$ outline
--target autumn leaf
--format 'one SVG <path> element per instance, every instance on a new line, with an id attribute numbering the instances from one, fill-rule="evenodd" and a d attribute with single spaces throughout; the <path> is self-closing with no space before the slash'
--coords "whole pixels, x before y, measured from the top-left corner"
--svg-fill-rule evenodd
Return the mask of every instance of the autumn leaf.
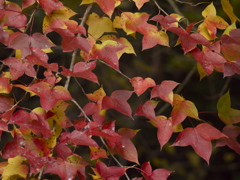
<path id="1" fill-rule="evenodd" d="M 160 85 L 157 85 L 152 89 L 151 94 L 151 99 L 157 97 L 159 97 L 165 101 L 171 104 L 172 106 L 173 102 L 173 89 L 180 83 L 174 82 L 176 81 L 164 80 L 166 81 L 162 81 Z"/>
<path id="2" fill-rule="evenodd" d="M 147 2 L 149 2 L 149 0 L 132 0 L 134 1 L 136 6 L 137 6 L 138 10 L 140 10 L 143 5 Z"/>
<path id="3" fill-rule="evenodd" d="M 142 29 L 138 26 L 142 25 L 147 24 L 147 20 L 149 19 L 149 14 L 145 13 L 138 13 L 140 12 L 135 13 L 127 12 L 123 12 L 120 17 L 118 16 L 116 16 L 113 22 L 114 27 L 117 28 L 123 29 L 127 34 L 128 35 L 134 34 L 136 32 L 141 30 Z"/>
<path id="4" fill-rule="evenodd" d="M 64 159 L 64 160 L 68 159 L 66 158 L 73 154 L 72 150 L 63 142 L 57 142 L 56 147 L 55 145 L 54 149 L 60 158 Z"/>
<path id="5" fill-rule="evenodd" d="M 64 70 L 60 72 L 62 73 L 61 74 L 65 76 L 67 76 L 80 77 L 96 83 L 98 83 L 98 79 L 97 76 L 91 71 L 96 67 L 96 63 L 97 62 L 93 61 L 88 63 L 84 62 L 80 62 L 76 63 L 73 67 L 73 71 L 71 71 L 63 66 L 60 67 Z"/>
<path id="6" fill-rule="evenodd" d="M 144 35 L 143 39 L 142 40 L 142 50 L 148 49 L 153 47 L 157 45 L 158 44 L 166 46 L 169 46 L 169 39 L 167 33 L 163 31 L 158 29 L 156 26 L 148 24 L 144 24 L 137 27 L 139 28 L 138 32 Z"/>
<path id="7" fill-rule="evenodd" d="M 91 47 L 90 46 L 88 42 L 85 38 L 79 36 L 75 36 L 75 34 L 68 29 L 54 28 L 52 29 L 62 36 L 62 47 L 64 52 L 69 52 L 77 49 L 77 48 L 81 49 L 86 52 L 89 52 Z"/>
<path id="8" fill-rule="evenodd" d="M 116 53 L 121 50 L 125 48 L 125 46 L 118 43 L 118 42 L 110 40 L 106 40 L 108 41 L 104 41 L 102 44 L 98 44 L 94 45 L 91 51 L 90 55 L 89 60 L 92 59 L 101 59 L 104 61 L 113 68 L 117 70 L 119 69 L 119 66 L 118 57 Z"/>
<path id="9" fill-rule="evenodd" d="M 28 174 L 28 169 L 29 169 L 27 165 L 25 164 L 24 163 L 24 158 L 18 155 L 19 156 L 17 156 L 13 158 L 9 158 L 8 160 L 8 164 L 4 169 L 3 173 L 2 174 L 2 179 L 5 180 L 21 178 L 26 178 Z"/>
<path id="10" fill-rule="evenodd" d="M 61 179 L 66 180 L 70 179 L 74 179 L 77 173 L 81 168 L 85 168 L 86 164 L 87 165 L 89 164 L 80 156 L 76 154 L 72 154 L 74 155 L 70 155 L 66 160 L 64 160 L 58 157 L 53 157 L 49 158 L 48 164 L 45 166 L 44 170 L 44 174 L 49 173 L 57 174 Z"/>
<path id="11" fill-rule="evenodd" d="M 67 29 L 68 27 L 66 23 L 65 25 L 65 22 L 70 20 L 68 19 L 77 14 L 77 13 L 72 10 L 71 9 L 64 6 L 63 9 L 60 7 L 62 9 L 57 10 L 53 10 L 50 14 L 48 14 L 44 17 L 43 24 L 43 33 L 46 34 L 51 32 L 54 31 L 55 28 Z M 57 0 L 56 2 L 58 2 Z"/>
<path id="12" fill-rule="evenodd" d="M 209 47 L 210 45 L 209 41 L 202 35 L 198 33 L 194 33 L 190 34 L 185 30 L 181 28 L 176 27 L 172 27 L 168 29 L 168 30 L 178 35 L 181 43 L 182 48 L 184 52 L 185 53 L 189 52 L 196 48 L 197 44 L 201 44 Z"/>
<path id="13" fill-rule="evenodd" d="M 37 94 L 40 98 L 40 103 L 43 108 L 48 111 L 49 109 L 50 111 L 59 100 L 71 100 L 72 98 L 69 92 L 62 86 L 56 86 L 52 88 L 49 83 L 44 82 L 40 82 L 34 84 L 29 87 L 29 91 L 31 91 Z"/>
<path id="14" fill-rule="evenodd" d="M 203 47 L 202 51 L 199 51 L 201 50 L 197 48 L 191 51 L 190 54 L 194 57 L 196 61 L 198 61 L 204 70 L 208 75 L 212 73 L 214 69 L 221 72 L 223 71 L 224 62 L 225 63 L 227 62 L 225 58 L 220 54 L 220 46 L 219 41 L 217 41 L 211 45 L 211 49 L 207 47 Z"/>
<path id="15" fill-rule="evenodd" d="M 203 23 L 200 26 L 199 24 L 199 28 L 200 34 L 201 34 L 206 38 L 210 40 L 216 38 L 217 28 L 220 29 L 226 29 L 229 25 L 224 19 L 219 16 L 216 15 L 216 10 L 212 2 L 211 4 L 206 7 L 202 12 L 202 16 L 205 18 Z M 203 31 L 204 28 L 206 28 L 206 31 Z M 209 39 L 210 38 L 212 39 Z"/>
<path id="16" fill-rule="evenodd" d="M 4 72 L 1 74 L 0 81 L 0 93 L 4 93 L 9 94 L 11 92 L 12 88 L 12 84 L 10 82 L 10 77 L 11 77 L 9 72 Z"/>
<path id="17" fill-rule="evenodd" d="M 212 145 L 211 140 L 216 139 L 218 139 L 222 137 L 226 137 L 225 135 L 218 130 L 212 126 L 206 123 L 201 123 L 203 124 L 199 124 L 197 127 L 191 128 L 186 128 L 180 133 L 175 141 L 171 146 L 186 146 L 190 145 L 199 156 L 201 156 L 209 165 L 209 161 L 212 151 Z"/>
<path id="18" fill-rule="evenodd" d="M 174 94 L 173 105 L 172 114 L 171 112 L 172 121 L 173 125 L 180 124 L 187 116 L 191 117 L 195 119 L 199 119 L 198 115 L 198 111 L 194 104 L 190 101 L 184 99 L 184 98 L 177 94 Z"/>
<path id="19" fill-rule="evenodd" d="M 74 145 L 79 145 L 90 146 L 98 148 L 99 147 L 97 143 L 86 134 L 86 132 L 84 132 L 75 130 L 70 133 L 69 132 L 65 132 L 61 134 L 60 140 L 62 143 L 66 143 Z"/>
<path id="20" fill-rule="evenodd" d="M 21 30 L 24 30 L 25 27 L 27 22 L 27 17 L 22 13 L 22 9 L 16 3 L 8 1 L 5 1 L 6 5 L 5 4 L 5 9 L 0 9 L 0 18 L 1 20 L 3 16 L 4 17 L 3 20 L 4 25 L 7 26 L 13 26 Z"/>
<path id="21" fill-rule="evenodd" d="M 156 86 L 156 85 L 154 80 L 150 78 L 146 78 L 144 79 L 141 77 L 135 77 L 130 80 L 130 81 L 132 85 L 134 88 L 134 92 L 139 96 L 145 92 L 149 87 L 153 87 Z"/>
<path id="22" fill-rule="evenodd" d="M 58 10 L 63 10 L 64 8 L 63 3 L 58 0 L 53 0 L 55 1 L 51 0 L 39 0 L 39 3 L 47 14 L 49 14 L 53 12 L 51 11 Z"/>
<path id="23" fill-rule="evenodd" d="M 132 54 L 136 55 L 136 54 L 132 45 L 127 39 L 122 37 L 118 38 L 114 35 L 105 35 L 103 36 L 99 39 L 99 40 L 103 42 L 109 40 L 111 40 L 117 42 L 122 45 L 125 46 L 122 50 L 117 51 L 116 53 L 118 57 L 119 60 L 120 58 L 121 57 L 123 53 Z"/>
<path id="24" fill-rule="evenodd" d="M 96 40 L 101 37 L 104 33 L 115 32 L 117 32 L 116 31 L 113 26 L 113 22 L 107 17 L 100 17 L 95 13 L 91 13 L 93 14 L 88 15 L 88 17 L 86 21 L 86 23 L 88 26 L 88 31 L 89 35 L 95 38 Z"/>
<path id="25" fill-rule="evenodd" d="M 218 115 L 221 120 L 227 125 L 231 125 L 240 122 L 240 110 L 238 110 L 231 108 L 231 101 L 229 91 L 221 97 L 218 101 L 217 105 Z"/>
<path id="26" fill-rule="evenodd" d="M 8 45 L 9 47 L 17 50 L 17 49 L 21 50 L 22 57 L 25 58 L 26 56 L 31 54 L 31 47 L 42 49 L 47 49 L 51 47 L 55 46 L 47 37 L 42 34 L 38 33 L 35 33 L 31 36 L 27 35 L 26 33 L 16 32 L 12 34 L 11 33 L 8 41 Z"/>
<path id="27" fill-rule="evenodd" d="M 36 72 L 33 66 L 35 65 L 33 64 L 31 64 L 26 61 L 13 57 L 10 57 L 6 59 L 2 62 L 6 65 L 9 66 L 10 70 L 11 78 L 13 80 L 15 80 L 22 76 L 24 74 L 25 74 L 31 77 L 36 77 Z"/>
<path id="28" fill-rule="evenodd" d="M 5 121 L 6 122 L 11 118 L 12 114 L 15 109 L 14 107 L 13 109 L 14 101 L 11 97 L 0 94 L 0 113 L 1 121 L 4 122 L 4 125 L 2 122 L 1 127 L 0 129 L 3 130 L 8 130 L 8 128 L 6 127 L 4 128 Z M 1 78 L 0 81 L 1 83 Z"/>
<path id="29" fill-rule="evenodd" d="M 95 175 L 91 175 L 93 179 L 101 179 L 108 180 L 112 179 L 110 180 L 115 180 L 119 179 L 123 174 L 124 176 L 124 174 L 126 170 L 126 168 L 114 166 L 107 167 L 103 162 L 99 161 L 97 161 L 96 166 L 96 168 L 92 168 L 93 172 L 94 170 Z"/>
<path id="30" fill-rule="evenodd" d="M 144 162 L 146 163 L 143 163 L 141 167 L 142 173 L 143 176 L 148 180 L 167 180 L 167 179 L 173 171 L 171 171 L 164 169 L 156 169 L 153 171 L 152 172 L 152 168 L 149 162 Z"/>
<path id="31" fill-rule="evenodd" d="M 57 122 L 57 124 L 58 124 L 63 128 L 67 128 L 72 126 L 72 124 L 71 120 L 67 117 L 65 112 L 67 108 L 69 105 L 69 104 L 63 101 L 58 101 L 51 110 L 51 111 L 54 115 L 48 118 L 47 120 L 52 126 L 52 127 L 56 124 L 55 122 Z"/>
<path id="32" fill-rule="evenodd" d="M 156 120 L 156 117 L 154 109 L 155 109 L 158 103 L 157 101 L 149 100 L 150 101 L 146 101 L 143 105 L 139 105 L 137 108 L 136 113 L 133 115 L 137 116 L 135 115 L 140 116 L 145 116 L 147 119 L 152 120 Z"/>
<path id="33" fill-rule="evenodd" d="M 235 14 L 234 14 L 232 5 L 230 4 L 229 0 L 221 0 L 222 7 L 224 11 L 228 16 L 231 20 L 232 24 L 233 23 L 240 20 L 239 19 Z"/>
<path id="34" fill-rule="evenodd" d="M 222 132 L 228 137 L 223 137 L 217 140 L 216 145 L 216 147 L 219 147 L 227 145 L 228 147 L 232 149 L 239 154 L 240 154 L 240 145 L 238 141 L 237 140 L 238 135 L 239 137 L 240 131 L 240 127 L 231 125 L 229 125 L 224 127 Z"/>
<path id="35" fill-rule="evenodd" d="M 106 151 L 104 149 L 100 148 L 93 147 L 89 146 L 90 150 L 90 158 L 91 160 L 95 160 L 101 158 L 108 158 L 107 155 Z"/>
<path id="36" fill-rule="evenodd" d="M 155 126 L 156 127 L 158 128 L 157 137 L 161 147 L 160 148 L 162 151 L 163 146 L 168 142 L 171 137 L 173 132 L 174 132 L 174 129 L 172 124 L 172 120 L 170 118 L 168 119 L 164 116 L 156 116 L 155 120 L 151 120 Z"/>
<path id="37" fill-rule="evenodd" d="M 233 76 L 236 72 L 236 74 L 240 74 L 240 58 L 236 59 L 236 62 L 233 61 L 229 61 L 225 63 L 224 64 L 223 73 L 224 71 L 224 77 L 231 76 Z"/>
<path id="38" fill-rule="evenodd" d="M 113 92 L 109 98 L 109 96 L 105 96 L 103 99 L 102 104 L 102 108 L 105 109 L 114 109 L 121 113 L 122 113 L 132 118 L 132 110 L 130 106 L 127 102 L 127 101 L 130 97 L 132 95 L 133 91 L 121 90 L 117 90 Z"/>
<path id="39" fill-rule="evenodd" d="M 150 20 L 156 21 L 160 23 L 163 29 L 167 30 L 172 27 L 177 27 L 178 25 L 178 19 L 179 19 L 182 17 L 176 14 L 172 14 L 170 15 L 165 16 L 161 15 L 157 15 L 151 18 Z"/>

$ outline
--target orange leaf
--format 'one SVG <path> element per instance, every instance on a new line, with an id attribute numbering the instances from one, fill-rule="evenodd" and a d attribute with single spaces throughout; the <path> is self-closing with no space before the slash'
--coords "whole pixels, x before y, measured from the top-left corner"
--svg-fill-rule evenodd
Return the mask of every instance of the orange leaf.
<path id="1" fill-rule="evenodd" d="M 130 81 L 132 85 L 134 88 L 135 93 L 139 96 L 145 92 L 147 88 L 156 86 L 156 85 L 154 80 L 150 78 L 146 78 L 144 79 L 141 77 L 135 77 L 130 80 Z"/>

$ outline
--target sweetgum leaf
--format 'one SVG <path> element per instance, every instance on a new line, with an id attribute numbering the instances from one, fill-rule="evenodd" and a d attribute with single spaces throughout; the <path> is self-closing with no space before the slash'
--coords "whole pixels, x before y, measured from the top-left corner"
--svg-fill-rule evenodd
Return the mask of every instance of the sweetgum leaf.
<path id="1" fill-rule="evenodd" d="M 173 107 L 171 115 L 172 117 L 172 121 L 173 125 L 179 124 L 188 116 L 197 119 L 199 119 L 198 115 L 198 111 L 194 104 L 190 101 L 184 99 L 184 98 L 177 94 L 174 94 Z"/>
<path id="2" fill-rule="evenodd" d="M 62 36 L 62 47 L 64 52 L 69 52 L 74 50 L 78 48 L 84 50 L 82 51 L 88 52 L 90 50 L 90 46 L 88 42 L 85 38 L 79 36 L 75 36 L 75 34 L 68 29 L 55 28 L 51 28 Z"/>
<path id="3" fill-rule="evenodd" d="M 168 176 L 174 171 L 170 171 L 165 169 L 156 169 L 153 171 L 152 172 L 152 168 L 149 162 L 144 162 L 146 163 L 143 163 L 141 167 L 142 173 L 142 174 L 146 180 L 167 180 Z"/>
<path id="4" fill-rule="evenodd" d="M 240 132 L 240 127 L 231 125 L 229 125 L 224 127 L 222 132 L 226 135 L 227 135 L 227 137 L 223 137 L 217 140 L 216 145 L 216 147 L 219 147 L 227 145 L 229 148 L 233 149 L 236 153 L 240 154 L 240 144 L 237 140 L 236 138 L 239 136 Z"/>
<path id="5" fill-rule="evenodd" d="M 217 105 L 218 115 L 221 120 L 227 125 L 231 125 L 240 122 L 240 110 L 238 110 L 231 108 L 231 101 L 229 91 L 221 97 L 218 101 Z"/>
<path id="6" fill-rule="evenodd" d="M 9 66 L 10 70 L 11 77 L 13 77 L 10 79 L 14 80 L 18 79 L 20 77 L 24 74 L 25 74 L 31 77 L 36 77 L 36 72 L 33 66 L 35 65 L 33 64 L 31 64 L 26 61 L 13 57 L 10 57 L 6 59 L 2 62 L 6 65 Z"/>
<path id="7" fill-rule="evenodd" d="M 105 150 L 101 148 L 97 148 L 89 146 L 90 150 L 90 160 L 95 160 L 101 158 L 108 158 L 107 155 L 106 151 Z"/>
<path id="8" fill-rule="evenodd" d="M 112 32 L 116 32 L 116 31 L 113 26 L 113 24 L 110 18 L 106 17 L 100 17 L 95 13 L 91 13 L 93 14 L 88 15 L 88 17 L 86 21 L 86 23 L 88 26 L 88 33 L 93 37 L 96 39 L 100 38 L 104 33 Z"/>
<path id="9" fill-rule="evenodd" d="M 172 16 L 170 15 L 165 16 L 161 15 L 157 15 L 153 17 L 149 20 L 151 20 L 156 21 L 160 23 L 163 28 L 167 30 L 172 27 L 177 27 L 176 21 L 177 23 L 178 21 L 178 20 Z"/>
<path id="10" fill-rule="evenodd" d="M 123 174 L 124 176 L 124 174 L 126 170 L 126 168 L 114 166 L 107 167 L 103 162 L 99 161 L 97 161 L 96 166 L 96 168 L 92 168 L 96 175 L 90 175 L 94 178 L 92 179 L 96 179 L 113 180 L 118 180 Z"/>
<path id="11" fill-rule="evenodd" d="M 144 79 L 141 77 L 135 77 L 130 80 L 130 81 L 133 87 L 134 87 L 134 91 L 138 96 L 144 93 L 149 87 L 153 87 L 156 86 L 156 85 L 154 80 L 150 78 L 146 78 Z"/>
<path id="12" fill-rule="evenodd" d="M 151 94 L 151 99 L 155 97 L 159 97 L 165 101 L 171 104 L 172 106 L 173 102 L 173 90 L 179 83 L 173 81 L 165 80 L 166 81 L 162 81 L 160 85 L 157 85 L 152 89 Z"/>
<path id="13" fill-rule="evenodd" d="M 5 26 L 13 26 L 21 30 L 23 30 L 25 28 L 27 21 L 26 15 L 22 14 L 22 10 L 16 3 L 8 1 L 4 2 L 6 3 L 5 9 L 0 9 L 0 20 L 4 16 L 3 22 Z"/>
<path id="14" fill-rule="evenodd" d="M 31 91 L 37 94 L 40 98 L 40 103 L 43 108 L 48 111 L 49 109 L 50 111 L 59 100 L 71 100 L 72 98 L 69 92 L 62 86 L 56 86 L 52 88 L 49 83 L 44 82 L 40 82 L 34 84 L 29 87 L 29 91 Z"/>
<path id="15" fill-rule="evenodd" d="M 70 132 L 65 132 L 61 134 L 61 136 L 60 140 L 63 144 L 63 142 L 75 145 L 82 145 L 86 146 L 99 147 L 97 143 L 86 134 L 86 132 L 85 132 L 74 130 L 73 132 L 69 133 Z"/>
<path id="16" fill-rule="evenodd" d="M 225 63 L 224 64 L 223 73 L 224 71 L 224 77 L 231 76 L 233 76 L 236 72 L 236 74 L 240 74 L 240 58 L 239 58 L 235 61 L 237 62 L 229 61 Z"/>
<path id="17" fill-rule="evenodd" d="M 98 83 L 98 79 L 97 76 L 91 71 L 96 67 L 96 63 L 97 62 L 93 61 L 88 63 L 84 62 L 79 62 L 74 65 L 73 70 L 73 71 L 68 70 L 68 69 L 63 66 L 60 67 L 64 70 L 60 73 L 65 76 L 69 76 L 80 77 L 96 83 Z"/>
<path id="18" fill-rule="evenodd" d="M 138 10 L 140 10 L 143 5 L 147 2 L 149 2 L 149 0 L 132 0 L 134 1 L 136 6 L 137 6 Z"/>
<path id="19" fill-rule="evenodd" d="M 39 0 L 39 3 L 47 14 L 49 14 L 54 10 L 60 10 L 64 9 L 64 7 L 62 3 L 63 2 L 61 2 L 58 0 Z"/>
<path id="20" fill-rule="evenodd" d="M 138 26 L 146 24 L 148 25 L 150 24 L 147 24 L 147 20 L 149 19 L 149 14 L 145 13 L 141 13 L 139 12 L 135 13 L 127 12 L 123 12 L 121 15 L 121 17 L 117 16 L 116 16 L 113 22 L 114 27 L 117 28 L 123 29 L 127 34 L 128 35 L 135 34 L 133 33 L 140 31 L 141 33 L 141 28 Z"/>
<path id="21" fill-rule="evenodd" d="M 125 46 L 118 43 L 118 42 L 110 40 L 106 40 L 108 41 L 105 41 L 101 44 L 95 44 L 92 49 L 91 52 L 89 59 L 101 59 L 103 60 L 112 67 L 117 70 L 119 70 L 119 66 L 118 57 L 116 53 L 121 50 L 125 48 Z"/>
<path id="22" fill-rule="evenodd" d="M 48 162 L 48 163 L 44 169 L 44 174 L 49 173 L 57 174 L 62 180 L 65 180 L 74 179 L 77 173 L 80 169 L 85 168 L 86 164 L 87 165 L 89 164 L 83 160 L 82 157 L 79 156 L 75 154 L 68 157 L 67 160 L 64 160 L 58 157 L 51 157 L 51 158 Z"/>
<path id="23" fill-rule="evenodd" d="M 53 10 L 50 14 L 48 14 L 44 17 L 43 24 L 43 33 L 46 34 L 52 32 L 56 28 L 66 29 L 68 27 L 66 23 L 65 25 L 65 22 L 70 20 L 68 19 L 77 14 L 77 13 L 72 10 L 71 9 L 64 6 L 63 8 L 60 6 L 61 9 L 57 10 Z M 48 1 L 52 1 L 54 0 L 50 0 Z M 57 1 L 55 2 L 60 2 L 58 1 Z"/>
<path id="24" fill-rule="evenodd" d="M 136 113 L 133 115 L 137 116 L 136 115 L 140 116 L 144 116 L 150 120 L 156 120 L 156 117 L 154 109 L 155 109 L 158 103 L 157 101 L 150 100 L 146 102 L 143 105 L 139 105 L 137 108 Z"/>
<path id="25" fill-rule="evenodd" d="M 24 165 L 24 158 L 20 156 L 17 156 L 13 158 L 9 158 L 8 161 L 8 165 L 5 167 L 3 172 L 2 175 L 3 180 L 8 179 L 14 179 L 18 177 L 26 179 L 25 178 L 27 177 L 29 168 L 28 167 L 25 163 Z"/>
<path id="26" fill-rule="evenodd" d="M 202 35 L 198 33 L 194 33 L 190 34 L 185 30 L 181 28 L 176 27 L 172 27 L 168 29 L 168 30 L 178 35 L 180 39 L 182 48 L 184 52 L 185 53 L 189 52 L 196 48 L 197 44 L 201 44 L 205 46 L 210 46 L 210 44 L 208 40 Z"/>
<path id="27" fill-rule="evenodd" d="M 209 165 L 209 161 L 212 151 L 212 147 L 211 140 L 216 139 L 218 139 L 222 137 L 226 137 L 226 135 L 225 135 L 218 130 L 212 126 L 206 123 L 201 123 L 203 124 L 199 124 L 197 127 L 193 128 L 185 128 L 179 135 L 175 141 L 172 145 L 173 146 L 186 146 L 190 145 L 199 156 L 201 156 Z"/>
<path id="28" fill-rule="evenodd" d="M 72 150 L 64 143 L 60 142 L 58 142 L 56 146 L 55 145 L 54 149 L 60 158 L 65 159 L 69 156 L 73 154 Z"/>
<path id="29" fill-rule="evenodd" d="M 127 102 L 127 101 L 130 97 L 132 95 L 133 91 L 121 90 L 117 90 L 113 92 L 109 98 L 109 96 L 105 96 L 103 99 L 102 104 L 102 108 L 105 109 L 114 109 L 132 118 L 132 110 L 130 106 Z"/>

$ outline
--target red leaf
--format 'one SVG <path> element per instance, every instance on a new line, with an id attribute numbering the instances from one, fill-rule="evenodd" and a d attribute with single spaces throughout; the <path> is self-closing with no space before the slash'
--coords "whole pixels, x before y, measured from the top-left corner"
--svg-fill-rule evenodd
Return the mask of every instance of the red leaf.
<path id="1" fill-rule="evenodd" d="M 90 50 L 90 45 L 88 41 L 84 38 L 79 36 L 75 36 L 75 34 L 68 29 L 53 28 L 51 28 L 62 36 L 62 47 L 64 52 L 69 52 L 74 50 L 78 48 L 84 50 L 82 51 L 89 52 Z"/>
<path id="2" fill-rule="evenodd" d="M 147 89 L 150 87 L 152 87 L 156 86 L 155 82 L 154 80 L 150 78 L 146 78 L 144 79 L 141 77 L 135 77 L 130 80 L 130 81 L 133 87 L 134 87 L 134 91 L 138 96 L 144 93 L 146 90 Z"/>
<path id="3" fill-rule="evenodd" d="M 50 14 L 53 10 L 60 10 L 64 8 L 63 3 L 58 0 L 39 0 L 39 3 L 46 12 L 46 13 Z"/>
<path id="4" fill-rule="evenodd" d="M 227 145 L 228 147 L 232 149 L 239 154 L 240 154 L 240 143 L 236 140 L 237 136 L 239 136 L 240 132 L 240 127 L 231 125 L 224 127 L 222 132 L 226 135 L 228 136 L 226 137 L 221 137 L 221 138 L 217 140 L 216 146 L 219 147 Z"/>
<path id="5" fill-rule="evenodd" d="M 223 67 L 225 62 L 227 62 L 225 58 L 220 54 L 220 46 L 219 42 L 217 42 L 213 44 L 211 48 L 213 49 L 211 50 L 205 46 L 201 52 L 200 49 L 197 48 L 190 52 L 190 53 L 201 65 L 207 74 L 211 74 L 212 73 L 214 68 L 217 67 L 217 69 L 215 70 L 222 71 Z"/>
<path id="6" fill-rule="evenodd" d="M 101 59 L 103 60 L 112 67 L 117 70 L 119 70 L 119 66 L 118 57 L 116 53 L 117 52 L 125 48 L 125 46 L 118 43 L 118 42 L 110 40 L 106 40 L 101 44 L 95 44 L 92 49 L 89 59 L 89 60 L 94 59 Z"/>
<path id="7" fill-rule="evenodd" d="M 163 28 L 167 30 L 172 27 L 176 27 L 176 25 L 174 23 L 178 22 L 178 20 L 171 16 L 170 15 L 166 16 L 161 15 L 157 15 L 153 17 L 149 20 L 151 20 L 156 21 L 160 23 Z"/>
<path id="8" fill-rule="evenodd" d="M 67 144 L 60 142 L 62 143 L 58 142 L 57 143 L 57 144 L 54 148 L 54 149 L 60 158 L 64 159 L 64 160 L 69 156 L 73 154 L 72 150 L 67 146 L 65 145 Z"/>
<path id="9" fill-rule="evenodd" d="M 86 164 L 87 165 L 89 164 L 83 160 L 82 157 L 79 156 L 75 154 L 70 156 L 65 160 L 64 160 L 58 157 L 51 157 L 51 158 L 48 162 L 48 163 L 44 169 L 44 174 L 49 173 L 57 174 L 62 180 L 65 180 L 74 179 L 78 171 L 80 171 L 80 169 L 85 168 Z"/>
<path id="10" fill-rule="evenodd" d="M 102 104 L 102 108 L 105 109 L 114 109 L 132 118 L 132 110 L 130 106 L 127 102 L 127 101 L 130 97 L 132 95 L 133 91 L 121 90 L 117 90 L 113 92 L 110 97 L 106 96 L 103 99 Z"/>
<path id="11" fill-rule="evenodd" d="M 158 130 L 157 134 L 158 140 L 161 146 L 161 150 L 162 149 L 164 145 L 168 142 L 171 137 L 174 130 L 173 128 L 172 121 L 171 119 L 167 119 L 166 117 L 162 116 L 157 116 L 156 119 L 156 121 L 154 121 L 156 124 L 156 128 L 157 126 Z"/>
<path id="12" fill-rule="evenodd" d="M 174 94 L 174 98 L 173 105 L 172 113 L 171 113 L 173 125 L 179 124 L 188 116 L 197 119 L 199 119 L 198 115 L 198 111 L 194 104 L 190 101 L 184 99 L 184 98 L 177 94 Z"/>
<path id="13" fill-rule="evenodd" d="M 25 73 L 27 75 L 31 77 L 36 77 L 36 72 L 33 66 L 35 65 L 33 64 L 31 64 L 26 61 L 13 57 L 10 57 L 6 59 L 2 62 L 6 65 L 9 66 L 10 70 L 11 77 L 13 77 L 10 79 L 14 80 L 18 79 L 20 77 Z"/>
<path id="14" fill-rule="evenodd" d="M 133 115 L 144 116 L 149 119 L 151 120 L 155 120 L 156 118 L 155 112 L 154 110 L 158 103 L 157 101 L 150 100 L 146 102 L 142 105 L 139 105 L 137 109 L 135 114 Z"/>
<path id="15" fill-rule="evenodd" d="M 103 162 L 99 161 L 97 161 L 96 168 L 92 168 L 95 173 L 96 175 L 97 173 L 97 177 L 98 179 L 111 180 L 118 180 L 123 174 L 124 176 L 124 174 L 126 170 L 126 168 L 113 166 L 109 167 L 106 166 Z M 93 175 L 92 175 L 93 177 L 95 176 Z"/>
<path id="16" fill-rule="evenodd" d="M 145 180 L 167 180 L 168 176 L 174 171 L 170 171 L 165 169 L 156 169 L 153 171 L 152 172 L 152 168 L 149 162 L 144 162 L 146 163 L 143 163 L 141 167 L 143 176 L 147 179 Z"/>
<path id="17" fill-rule="evenodd" d="M 208 40 L 205 37 L 198 33 L 189 34 L 187 31 L 181 28 L 173 27 L 172 27 L 168 29 L 168 30 L 178 35 L 180 39 L 183 50 L 186 53 L 196 48 L 197 44 L 201 44 L 205 46 L 210 46 L 210 44 Z"/>
<path id="18" fill-rule="evenodd" d="M 193 128 L 187 128 L 182 131 L 179 135 L 176 140 L 172 145 L 173 146 L 188 146 L 188 145 L 192 146 L 192 147 L 196 153 L 209 163 L 209 159 L 211 155 L 212 151 L 212 145 L 211 140 L 214 139 L 218 139 L 222 137 L 227 137 L 218 130 L 212 126 L 206 123 L 201 123 L 203 124 L 199 124 L 197 127 Z"/>
<path id="19" fill-rule="evenodd" d="M 224 73 L 224 77 L 231 76 L 235 74 L 236 72 L 236 74 L 240 74 L 240 58 L 239 58 L 235 61 L 237 62 L 229 61 L 225 63 L 224 62 L 224 67 L 223 69 Z"/>
<path id="20" fill-rule="evenodd" d="M 97 143 L 86 134 L 86 132 L 85 132 L 74 130 L 73 132 L 69 133 L 70 132 L 65 132 L 61 134 L 61 136 L 60 140 L 63 144 L 63 142 L 75 145 L 82 145 L 86 146 L 99 147 Z"/>
<path id="21" fill-rule="evenodd" d="M 5 26 L 13 26 L 20 29 L 24 29 L 25 25 L 26 27 L 27 20 L 26 16 L 23 14 L 22 13 L 22 9 L 15 3 L 7 1 L 6 4 L 5 9 L 0 9 L 0 18 L 1 20 L 3 16 L 5 16 L 3 22 Z"/>
<path id="22" fill-rule="evenodd" d="M 62 74 L 65 76 L 69 76 L 80 77 L 96 83 L 98 83 L 98 79 L 97 77 L 92 71 L 96 66 L 96 62 L 94 61 L 92 62 L 87 63 L 85 62 L 79 62 L 74 65 L 73 70 L 74 71 L 71 71 L 67 69 L 63 66 L 61 66 L 63 70 L 61 73 Z"/>
<path id="23" fill-rule="evenodd" d="M 173 81 L 169 81 L 165 80 L 164 82 L 163 80 L 161 84 L 154 87 L 151 92 L 151 99 L 155 97 L 159 97 L 165 101 L 171 104 L 172 106 L 173 102 L 173 92 L 172 92 L 173 90 L 179 83 Z"/>
<path id="24" fill-rule="evenodd" d="M 52 109 L 56 103 L 60 100 L 71 100 L 72 98 L 69 92 L 62 86 L 55 86 L 53 89 L 48 83 L 44 82 L 40 82 L 34 84 L 29 87 L 29 90 L 37 94 L 40 98 L 40 102 L 42 107 L 47 111 Z"/>

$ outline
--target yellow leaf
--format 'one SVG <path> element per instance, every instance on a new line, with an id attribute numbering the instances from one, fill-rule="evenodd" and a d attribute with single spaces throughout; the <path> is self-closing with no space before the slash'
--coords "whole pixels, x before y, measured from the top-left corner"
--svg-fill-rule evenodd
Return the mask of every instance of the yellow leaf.
<path id="1" fill-rule="evenodd" d="M 135 3 L 139 11 L 144 4 L 145 3 L 150 1 L 148 0 L 133 0 Z"/>
<path id="2" fill-rule="evenodd" d="M 129 41 L 125 38 L 117 38 L 116 36 L 112 35 L 106 35 L 102 37 L 99 39 L 103 42 L 107 40 L 112 40 L 117 42 L 125 46 L 126 46 L 126 47 L 116 53 L 118 57 L 118 59 L 120 58 L 123 53 L 132 54 L 136 55 L 135 51 L 134 51 L 133 47 Z"/>
<path id="3" fill-rule="evenodd" d="M 70 8 L 64 7 L 64 9 L 60 10 L 56 10 L 52 11 L 52 13 L 45 16 L 43 22 L 43 30 L 44 34 L 46 34 L 52 31 L 51 29 L 54 28 L 59 28 L 66 29 L 67 27 L 64 22 L 64 21 L 68 21 L 70 17 L 71 17 L 77 14 L 77 13 L 71 10 Z"/>
<path id="4" fill-rule="evenodd" d="M 93 13 L 89 15 L 87 20 L 86 23 L 88 26 L 88 33 L 97 40 L 99 38 L 104 34 L 102 33 L 111 32 L 116 32 L 116 30 L 114 29 L 112 21 L 107 17 L 100 17 L 95 13 Z"/>
<path id="5" fill-rule="evenodd" d="M 20 156 L 19 155 L 13 158 L 9 158 L 8 161 L 8 165 L 6 166 L 2 175 L 2 180 L 12 180 L 13 178 L 16 179 L 20 177 L 21 178 L 26 178 L 28 174 L 28 166 L 25 164 L 23 164 L 24 159 Z"/>
<path id="6" fill-rule="evenodd" d="M 200 80 L 202 80 L 206 75 L 207 77 L 207 74 L 200 64 L 201 63 L 197 63 L 197 66 L 198 72 L 200 76 Z"/>
<path id="7" fill-rule="evenodd" d="M 98 101 L 102 100 L 105 95 L 106 97 L 106 94 L 102 87 L 97 90 L 93 92 L 95 93 L 87 94 L 85 95 L 87 96 L 89 100 L 94 101 Z"/>
<path id="8" fill-rule="evenodd" d="M 232 5 L 230 4 L 229 0 L 221 0 L 222 7 L 224 11 L 229 17 L 231 20 L 232 25 L 234 22 L 239 21 L 239 18 L 234 14 Z"/>

